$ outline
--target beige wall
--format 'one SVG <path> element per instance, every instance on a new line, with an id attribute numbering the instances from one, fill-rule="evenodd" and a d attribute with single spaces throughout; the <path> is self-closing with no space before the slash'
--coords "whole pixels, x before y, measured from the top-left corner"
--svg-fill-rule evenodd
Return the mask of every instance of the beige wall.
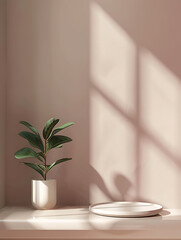
<path id="1" fill-rule="evenodd" d="M 181 70 L 181 47 L 180 14 L 181 2 L 176 0 L 145 1 L 141 0 L 104 0 L 100 1 L 70 0 L 7 0 L 7 57 L 8 61 L 7 108 L 7 137 L 8 145 L 6 165 L 6 201 L 8 205 L 25 205 L 30 204 L 30 181 L 37 175 L 14 159 L 13 153 L 26 143 L 16 135 L 22 128 L 17 122 L 21 120 L 27 120 L 40 129 L 46 120 L 52 116 L 61 118 L 62 122 L 75 121 L 76 125 L 66 131 L 74 140 L 63 149 L 63 156 L 73 156 L 72 162 L 63 164 L 52 171 L 50 176 L 58 179 L 58 203 L 64 205 L 81 205 L 99 201 L 112 200 L 142 200 L 158 202 L 169 208 L 181 207 L 181 124 L 181 88 L 180 84 Z M 59 157 L 56 151 L 51 156 L 52 161 Z"/>
<path id="2" fill-rule="evenodd" d="M 5 197 L 4 188 L 4 176 L 5 168 L 4 170 L 5 150 L 5 126 L 6 106 L 5 98 L 6 96 L 6 1 L 4 0 L 0 0 L 0 113 L 1 111 L 0 118 L 0 130 L 1 134 L 0 143 L 0 206 L 1 208 L 4 204 Z"/>

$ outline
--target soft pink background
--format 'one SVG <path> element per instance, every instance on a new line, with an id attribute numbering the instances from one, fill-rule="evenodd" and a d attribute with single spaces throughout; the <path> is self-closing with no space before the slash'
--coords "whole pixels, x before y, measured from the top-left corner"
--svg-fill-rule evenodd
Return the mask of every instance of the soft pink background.
<path id="1" fill-rule="evenodd" d="M 73 157 L 72 162 L 65 163 L 51 171 L 50 177 L 56 178 L 58 183 L 58 204 L 65 205 L 82 205 L 100 201 L 121 200 L 142 200 L 158 202 L 169 208 L 181 207 L 181 90 L 180 84 L 181 70 L 181 45 L 180 16 L 181 2 L 176 0 L 160 0 L 156 1 L 148 0 L 104 0 L 100 1 L 70 0 L 7 0 L 7 89 L 6 162 L 5 169 L 6 175 L 5 184 L 7 205 L 30 205 L 30 180 L 38 176 L 30 169 L 20 164 L 13 157 L 14 152 L 26 143 L 16 135 L 24 128 L 17 123 L 21 120 L 26 120 L 40 129 L 46 120 L 53 116 L 61 119 L 62 123 L 69 121 L 75 121 L 75 125 L 64 132 L 73 138 L 73 142 L 66 145 L 60 155 Z M 56 160 L 59 156 L 58 152 L 54 152 L 50 157 L 51 161 Z"/>
<path id="2" fill-rule="evenodd" d="M 32 178 L 36 178 L 38 175 L 26 167 L 18 163 L 13 156 L 14 152 L 25 144 L 24 140 L 17 136 L 18 132 L 24 128 L 18 123 L 21 120 L 26 120 L 35 125 L 40 131 L 46 120 L 52 117 L 60 118 L 62 123 L 74 121 L 76 126 L 66 130 L 64 133 L 73 138 L 73 142 L 68 144 L 61 150 L 59 155 L 56 153 L 51 156 L 50 161 L 56 160 L 63 156 L 72 157 L 72 162 L 65 163 L 53 170 L 49 177 L 56 178 L 58 182 L 58 204 L 69 205 L 84 204 L 88 203 L 88 196 L 89 186 L 88 182 L 89 142 L 89 71 L 88 60 L 89 56 L 88 33 L 89 29 L 88 20 L 88 1 L 35 1 L 23 0 L 21 1 L 8 1 L 7 8 L 7 12 L 8 18 L 7 22 L 8 66 L 8 84 L 7 103 L 8 107 L 7 112 L 8 117 L 7 128 L 7 138 L 10 146 L 7 153 L 6 172 L 6 203 L 9 205 L 25 205 L 30 204 L 30 183 Z"/>
<path id="3" fill-rule="evenodd" d="M 0 207 L 3 206 L 4 202 L 5 195 L 4 192 L 4 180 L 5 174 L 4 176 L 4 171 L 5 145 L 5 128 L 6 108 L 6 100 L 5 102 L 6 95 L 5 97 L 6 89 L 6 84 L 5 80 L 6 76 L 6 1 L 4 0 L 0 0 L 0 131 L 1 135 L 0 142 Z"/>

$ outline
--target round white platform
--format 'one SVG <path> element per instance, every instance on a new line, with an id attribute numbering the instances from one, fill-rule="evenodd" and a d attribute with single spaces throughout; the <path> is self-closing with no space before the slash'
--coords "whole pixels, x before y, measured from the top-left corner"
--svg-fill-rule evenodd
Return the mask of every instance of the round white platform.
<path id="1" fill-rule="evenodd" d="M 104 216 L 113 217 L 146 217 L 156 215 L 160 213 L 162 209 L 162 206 L 157 204 L 142 202 L 111 202 L 107 203 L 103 203 L 91 205 L 89 208 L 90 212 L 92 212 L 92 213 Z"/>

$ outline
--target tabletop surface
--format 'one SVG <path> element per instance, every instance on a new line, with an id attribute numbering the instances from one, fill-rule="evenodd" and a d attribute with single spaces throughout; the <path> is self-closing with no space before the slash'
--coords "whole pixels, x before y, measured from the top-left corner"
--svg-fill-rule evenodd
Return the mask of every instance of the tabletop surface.
<path id="1" fill-rule="evenodd" d="M 124 218 L 104 217 L 90 213 L 88 207 L 75 207 L 59 208 L 51 210 L 35 210 L 31 208 L 19 207 L 5 207 L 0 210 L 0 239 L 4 237 L 15 238 L 17 233 L 19 238 L 26 238 L 31 232 L 31 236 L 34 240 L 33 236 L 38 237 L 50 238 L 54 239 L 102 239 L 100 238 L 109 239 L 181 239 L 181 209 L 165 209 L 158 215 L 150 217 L 138 218 Z"/>

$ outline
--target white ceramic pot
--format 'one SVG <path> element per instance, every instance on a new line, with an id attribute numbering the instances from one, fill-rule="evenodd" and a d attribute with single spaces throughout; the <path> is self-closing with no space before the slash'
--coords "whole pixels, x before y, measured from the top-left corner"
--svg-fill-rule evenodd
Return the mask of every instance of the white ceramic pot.
<path id="1" fill-rule="evenodd" d="M 56 181 L 55 179 L 50 179 L 52 180 L 32 180 L 32 205 L 37 209 L 51 209 L 55 207 L 56 203 L 57 196 Z"/>

